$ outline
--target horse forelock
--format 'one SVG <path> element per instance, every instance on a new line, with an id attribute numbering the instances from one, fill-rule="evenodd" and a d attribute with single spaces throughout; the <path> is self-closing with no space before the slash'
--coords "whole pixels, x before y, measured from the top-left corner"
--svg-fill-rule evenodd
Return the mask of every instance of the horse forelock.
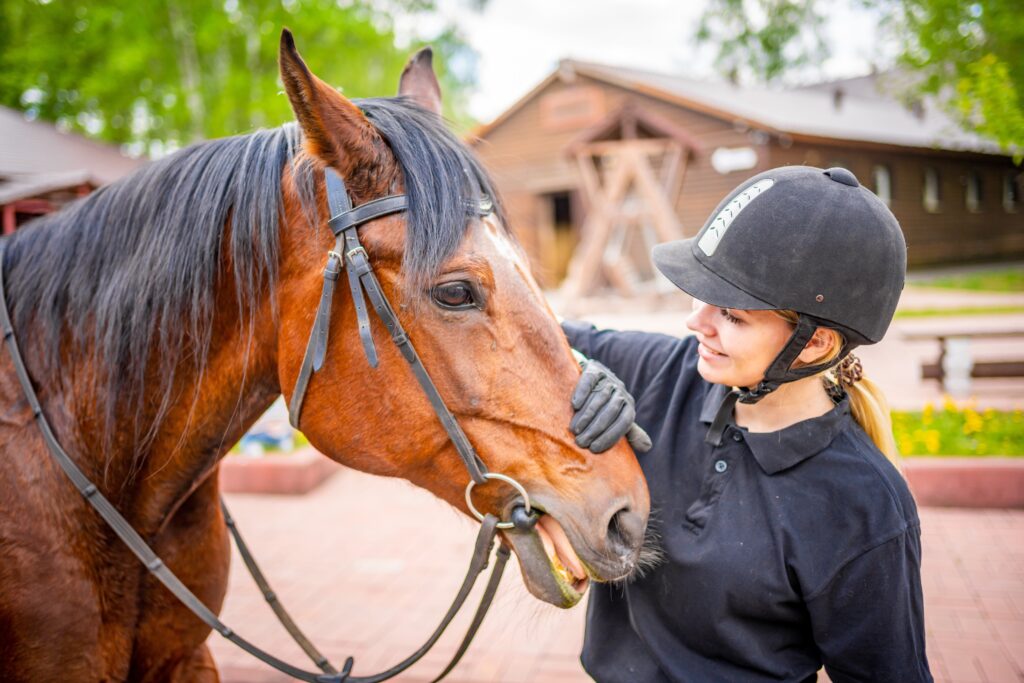
<path id="1" fill-rule="evenodd" d="M 290 123 L 278 128 L 196 144 L 153 163 L 65 208 L 23 227 L 11 238 L 7 251 L 6 278 L 15 329 L 34 342 L 30 349 L 41 376 L 36 381 L 66 386 L 76 368 L 61 367 L 65 356 L 87 360 L 92 392 L 105 422 L 104 447 L 109 453 L 117 430 L 129 429 L 136 453 L 143 457 L 174 400 L 174 378 L 187 363 L 198 376 L 208 365 L 216 296 L 225 256 L 229 256 L 240 323 L 250 338 L 254 334 L 255 314 L 278 280 L 280 224 L 283 212 L 282 169 L 290 162 L 294 189 L 312 231 L 324 220 L 317 208 L 317 166 L 302 150 L 302 135 L 297 125 Z M 417 293 L 456 251 L 466 231 L 466 178 L 471 175 L 484 194 L 492 197 L 502 225 L 507 225 L 488 176 L 469 149 L 434 115 L 401 98 L 356 101 L 388 144 L 402 173 L 409 205 L 402 272 L 408 291 Z M 157 408 L 147 421 L 142 419 L 145 408 L 155 397 Z M 159 386 L 146 384 L 156 376 Z"/>

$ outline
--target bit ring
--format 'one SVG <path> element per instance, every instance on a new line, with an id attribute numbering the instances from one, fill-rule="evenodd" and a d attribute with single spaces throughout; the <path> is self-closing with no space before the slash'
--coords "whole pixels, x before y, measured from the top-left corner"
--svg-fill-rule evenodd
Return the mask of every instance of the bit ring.
<path id="1" fill-rule="evenodd" d="M 483 476 L 487 481 L 492 479 L 502 481 L 508 484 L 517 490 L 521 495 L 523 499 L 526 512 L 529 513 L 531 509 L 530 497 L 524 487 L 511 477 L 498 473 L 484 473 Z M 471 493 L 477 482 L 471 479 L 467 486 L 465 494 L 465 500 L 470 511 L 481 523 L 484 519 L 484 515 L 477 510 L 472 501 Z M 500 522 L 496 525 L 498 529 L 509 529 L 515 526 L 513 522 Z"/>

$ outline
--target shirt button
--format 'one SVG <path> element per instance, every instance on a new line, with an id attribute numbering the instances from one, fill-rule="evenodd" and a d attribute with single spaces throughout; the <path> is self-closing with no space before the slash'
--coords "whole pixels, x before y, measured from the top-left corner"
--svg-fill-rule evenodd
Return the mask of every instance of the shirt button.
<path id="1" fill-rule="evenodd" d="M 721 473 L 725 472 L 728 466 L 726 461 L 722 460 L 717 460 L 714 465 L 716 472 Z"/>
<path id="2" fill-rule="evenodd" d="M 738 432 L 733 432 L 732 437 L 734 441 L 739 442 L 743 440 L 743 439 L 742 435 Z"/>

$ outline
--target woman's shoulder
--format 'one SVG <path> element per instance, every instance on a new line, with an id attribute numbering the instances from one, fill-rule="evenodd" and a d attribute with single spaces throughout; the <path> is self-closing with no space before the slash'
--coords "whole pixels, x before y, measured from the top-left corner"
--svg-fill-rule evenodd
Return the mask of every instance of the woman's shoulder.
<path id="1" fill-rule="evenodd" d="M 856 503 L 882 507 L 891 513 L 894 520 L 908 526 L 919 523 L 916 505 L 906 480 L 897 464 L 885 456 L 857 423 L 852 420 L 850 426 L 841 432 L 826 451 L 826 461 L 837 469 L 840 487 L 849 490 L 848 497 Z M 866 495 L 863 487 L 869 487 L 870 494 Z"/>
<path id="2" fill-rule="evenodd" d="M 789 472 L 785 484 L 789 501 L 786 526 L 792 551 L 789 559 L 807 596 L 813 594 L 823 586 L 844 566 L 868 552 L 902 535 L 919 533 L 920 523 L 915 502 L 906 481 L 896 466 L 885 457 L 853 420 L 848 427 L 840 431 L 827 447 Z"/>

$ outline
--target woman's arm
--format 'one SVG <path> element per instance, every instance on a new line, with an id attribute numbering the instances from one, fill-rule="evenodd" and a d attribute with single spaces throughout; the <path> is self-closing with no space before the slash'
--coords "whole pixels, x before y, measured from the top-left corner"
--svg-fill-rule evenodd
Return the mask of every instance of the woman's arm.
<path id="1" fill-rule="evenodd" d="M 923 605 L 920 572 L 921 548 L 919 526 L 912 526 L 902 533 L 864 552 L 841 568 L 826 586 L 806 601 L 810 616 L 814 639 L 821 652 L 827 673 L 834 683 L 859 681 L 916 683 L 932 681 L 925 652 Z"/>
<path id="2" fill-rule="evenodd" d="M 571 346 L 585 356 L 596 360 L 608 367 L 623 383 L 628 391 L 637 401 L 641 400 L 644 391 L 659 373 L 663 372 L 673 359 L 680 357 L 688 345 L 687 340 L 661 334 L 631 331 L 599 330 L 591 324 L 574 321 L 562 321 L 562 327 Z"/>

